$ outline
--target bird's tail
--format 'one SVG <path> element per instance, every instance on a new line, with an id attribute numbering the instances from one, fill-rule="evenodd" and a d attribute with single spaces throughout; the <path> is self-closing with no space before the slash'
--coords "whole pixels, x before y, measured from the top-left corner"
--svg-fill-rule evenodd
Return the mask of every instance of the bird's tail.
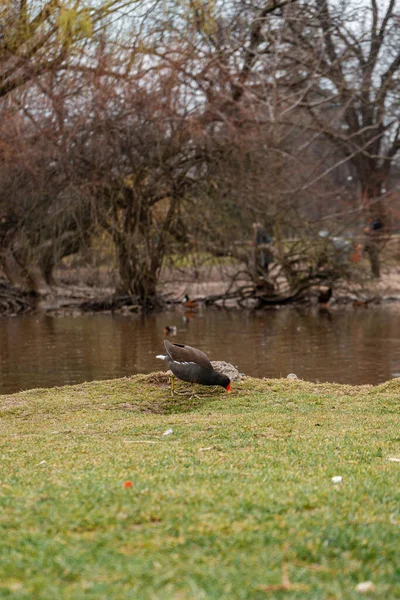
<path id="1" fill-rule="evenodd" d="M 166 355 L 157 355 L 156 358 L 164 360 L 166 360 Z"/>

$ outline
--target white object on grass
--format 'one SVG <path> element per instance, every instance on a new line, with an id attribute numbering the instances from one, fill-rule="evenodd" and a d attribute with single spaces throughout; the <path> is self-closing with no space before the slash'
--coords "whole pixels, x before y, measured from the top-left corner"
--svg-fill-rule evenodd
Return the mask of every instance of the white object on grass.
<path id="1" fill-rule="evenodd" d="M 173 432 L 173 430 L 172 429 L 168 429 L 161 435 L 166 436 L 168 436 L 172 434 Z"/>
<path id="2" fill-rule="evenodd" d="M 341 483 L 342 481 L 342 476 L 333 476 L 331 480 L 332 480 L 333 483 Z"/>
<path id="3" fill-rule="evenodd" d="M 375 590 L 375 586 L 372 581 L 366 581 L 360 583 L 356 585 L 355 591 L 361 593 L 367 593 L 372 592 Z"/>

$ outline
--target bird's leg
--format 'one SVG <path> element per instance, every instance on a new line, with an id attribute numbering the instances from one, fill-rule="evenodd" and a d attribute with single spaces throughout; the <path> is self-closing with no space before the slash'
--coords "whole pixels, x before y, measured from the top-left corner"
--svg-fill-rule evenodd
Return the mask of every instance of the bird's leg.
<path id="1" fill-rule="evenodd" d="M 171 375 L 171 396 L 174 397 L 175 387 L 175 379 L 174 375 Z"/>

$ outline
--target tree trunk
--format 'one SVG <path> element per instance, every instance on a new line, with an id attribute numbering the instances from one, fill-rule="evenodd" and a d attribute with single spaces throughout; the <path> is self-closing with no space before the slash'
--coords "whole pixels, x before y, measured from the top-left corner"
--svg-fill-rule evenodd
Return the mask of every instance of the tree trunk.
<path id="1" fill-rule="evenodd" d="M 381 252 L 386 238 L 389 231 L 388 217 L 386 208 L 382 198 L 381 199 L 384 182 L 383 178 L 378 169 L 371 172 L 366 180 L 362 182 L 362 195 L 367 224 L 364 230 L 366 238 L 366 242 L 364 247 L 369 259 L 372 275 L 376 278 L 380 278 L 381 274 Z"/>
<path id="2" fill-rule="evenodd" d="M 53 272 L 55 265 L 54 258 L 52 254 L 47 254 L 41 258 L 40 263 L 40 269 L 43 277 L 47 285 L 51 286 L 55 286 L 56 282 L 54 277 Z"/>
<path id="3" fill-rule="evenodd" d="M 36 294 L 47 289 L 47 287 L 41 275 L 40 269 L 36 265 L 32 265 L 27 252 L 28 245 L 26 241 L 18 231 L 10 228 L 7 232 L 7 235 L 1 235 L 4 231 L 0 233 L 0 264 L 7 278 L 12 285 L 20 288 L 27 292 Z"/>
<path id="4" fill-rule="evenodd" d="M 381 263 L 380 259 L 379 248 L 377 244 L 370 240 L 366 248 L 366 249 L 370 263 L 372 275 L 376 278 L 380 278 L 381 272 Z"/>
<path id="5" fill-rule="evenodd" d="M 127 294 L 137 296 L 140 304 L 146 304 L 148 300 L 156 295 L 157 275 L 157 264 L 149 265 L 149 261 L 146 257 L 139 255 L 141 254 L 137 247 L 129 240 L 119 238 L 116 242 L 118 255 L 118 262 L 120 279 L 120 283 L 117 289 L 117 293 L 123 295 Z"/>
<path id="6" fill-rule="evenodd" d="M 173 229 L 177 203 L 175 195 L 171 194 L 170 205 L 162 223 L 153 224 L 152 205 L 148 198 L 140 196 L 136 189 L 136 194 L 129 187 L 125 191 L 125 206 L 121 209 L 114 211 L 111 222 L 105 220 L 104 225 L 112 236 L 117 252 L 120 281 L 116 291 L 120 295 L 134 295 L 142 306 L 153 306 L 157 292 L 158 275 L 166 249 L 166 237 Z"/>

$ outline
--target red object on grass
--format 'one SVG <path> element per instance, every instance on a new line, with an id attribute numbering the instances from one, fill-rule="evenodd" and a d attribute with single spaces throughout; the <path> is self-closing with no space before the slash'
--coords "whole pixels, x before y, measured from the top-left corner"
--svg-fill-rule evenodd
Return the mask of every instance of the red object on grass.
<path id="1" fill-rule="evenodd" d="M 124 488 L 132 488 L 133 486 L 133 485 L 132 481 L 128 480 L 129 481 L 125 481 L 123 485 Z"/>

